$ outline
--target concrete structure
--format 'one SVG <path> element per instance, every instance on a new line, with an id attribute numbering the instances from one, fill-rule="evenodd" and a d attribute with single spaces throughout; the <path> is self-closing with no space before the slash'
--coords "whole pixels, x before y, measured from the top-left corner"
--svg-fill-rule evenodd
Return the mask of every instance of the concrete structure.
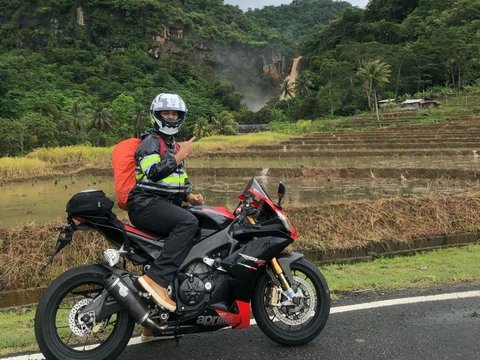
<path id="1" fill-rule="evenodd" d="M 440 106 L 440 102 L 439 102 L 435 100 L 415 99 L 409 99 L 401 103 L 401 108 L 404 109 L 424 109 L 438 107 Z"/>
<path id="2" fill-rule="evenodd" d="M 259 132 L 271 130 L 269 124 L 239 124 L 238 128 L 238 132 L 241 133 L 246 133 Z"/>
<path id="3" fill-rule="evenodd" d="M 386 99 L 378 101 L 378 104 L 379 108 L 387 108 L 397 106 L 396 101 L 396 99 Z"/>

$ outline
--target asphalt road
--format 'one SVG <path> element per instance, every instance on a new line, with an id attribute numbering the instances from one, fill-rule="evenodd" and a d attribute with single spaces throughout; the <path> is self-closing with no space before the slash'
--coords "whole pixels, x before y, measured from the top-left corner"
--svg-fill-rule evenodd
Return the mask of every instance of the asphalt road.
<path id="1" fill-rule="evenodd" d="M 427 360 L 453 359 L 470 360 L 480 359 L 480 296 L 470 298 L 423 302 L 351 311 L 332 313 L 326 328 L 314 341 L 302 347 L 287 347 L 279 345 L 269 339 L 255 326 L 242 330 L 224 330 L 211 333 L 191 335 L 181 338 L 178 344 L 174 341 L 159 341 L 127 347 L 119 358 L 121 360 L 134 359 L 190 360 L 237 359 L 275 359 L 279 360 L 296 359 L 337 359 L 348 360 L 352 359 Z M 386 294 L 355 294 L 333 304 L 338 306 L 405 297 L 429 295 L 457 291 L 480 290 L 480 284 L 469 285 L 467 290 L 461 286 L 444 289 L 431 289 L 427 292 L 409 291 Z"/>
<path id="2" fill-rule="evenodd" d="M 333 301 L 330 318 L 324 331 L 314 340 L 306 345 L 298 347 L 287 347 L 279 345 L 268 338 L 255 325 L 243 330 L 221 330 L 216 332 L 183 336 L 177 344 L 174 340 L 153 342 L 128 346 L 118 359 L 123 360 L 205 360 L 268 359 L 283 360 L 294 359 L 308 360 L 312 359 L 371 360 L 381 359 L 396 360 L 480 360 L 480 283 L 475 284 L 463 284 L 423 290 L 406 290 L 389 293 L 379 293 L 365 292 L 343 295 L 341 300 Z M 40 353 L 5 358 L 14 360 L 43 359 Z M 139 343 L 138 339 L 132 341 Z"/>

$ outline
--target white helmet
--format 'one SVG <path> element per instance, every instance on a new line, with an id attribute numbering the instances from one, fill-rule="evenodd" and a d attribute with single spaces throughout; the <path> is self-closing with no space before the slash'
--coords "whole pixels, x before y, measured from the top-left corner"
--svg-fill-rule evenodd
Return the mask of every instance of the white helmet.
<path id="1" fill-rule="evenodd" d="M 177 94 L 161 93 L 155 97 L 155 98 L 152 102 L 150 109 L 152 123 L 158 131 L 167 135 L 173 135 L 177 133 L 185 120 L 187 109 L 185 103 L 181 97 Z M 176 121 L 167 120 L 162 117 L 160 113 L 162 111 L 178 111 L 178 117 Z"/>

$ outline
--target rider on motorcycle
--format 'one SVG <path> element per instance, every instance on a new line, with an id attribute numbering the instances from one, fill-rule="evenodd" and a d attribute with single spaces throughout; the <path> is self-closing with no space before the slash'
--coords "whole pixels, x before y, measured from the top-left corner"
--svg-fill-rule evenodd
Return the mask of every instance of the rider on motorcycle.
<path id="1" fill-rule="evenodd" d="M 128 204 L 128 212 L 131 223 L 136 227 L 159 234 L 167 235 L 162 253 L 159 257 L 155 259 L 154 263 L 139 280 L 143 288 L 151 294 L 153 298 L 159 305 L 172 312 L 176 310 L 176 303 L 170 298 L 167 288 L 174 278 L 176 272 L 193 244 L 194 237 L 198 227 L 198 222 L 195 216 L 190 212 L 181 207 L 182 201 L 186 201 L 192 204 L 203 204 L 204 200 L 202 194 L 193 194 L 187 175 L 184 159 L 191 154 L 194 138 L 179 144 L 175 143 L 174 136 L 180 129 L 185 120 L 187 109 L 183 100 L 178 94 L 161 93 L 155 97 L 150 108 L 152 127 L 142 135 L 142 141 L 135 153 L 137 186 L 129 193 Z"/>

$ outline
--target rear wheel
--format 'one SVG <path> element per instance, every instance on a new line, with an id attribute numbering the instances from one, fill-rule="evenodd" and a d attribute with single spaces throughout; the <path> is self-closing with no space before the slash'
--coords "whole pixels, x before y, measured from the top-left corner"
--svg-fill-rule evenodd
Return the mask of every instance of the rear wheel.
<path id="1" fill-rule="evenodd" d="M 317 336 L 325 327 L 330 311 L 330 296 L 327 284 L 319 270 L 306 260 L 301 259 L 293 262 L 290 266 L 294 279 L 292 288 L 297 295 L 293 300 L 289 300 L 281 287 L 276 285 L 267 274 L 259 278 L 252 301 L 252 312 L 259 327 L 269 338 L 283 345 L 299 345 L 306 344 Z"/>
<path id="2" fill-rule="evenodd" d="M 134 326 L 134 322 L 125 311 L 120 311 L 104 319 L 82 319 L 79 315 L 84 307 L 93 301 L 105 288 L 103 278 L 110 272 L 106 269 L 97 265 L 87 265 L 69 270 L 56 279 L 47 289 L 40 300 L 35 317 L 35 334 L 39 347 L 46 359 L 99 360 L 115 359 L 123 351 L 131 336 Z"/>

